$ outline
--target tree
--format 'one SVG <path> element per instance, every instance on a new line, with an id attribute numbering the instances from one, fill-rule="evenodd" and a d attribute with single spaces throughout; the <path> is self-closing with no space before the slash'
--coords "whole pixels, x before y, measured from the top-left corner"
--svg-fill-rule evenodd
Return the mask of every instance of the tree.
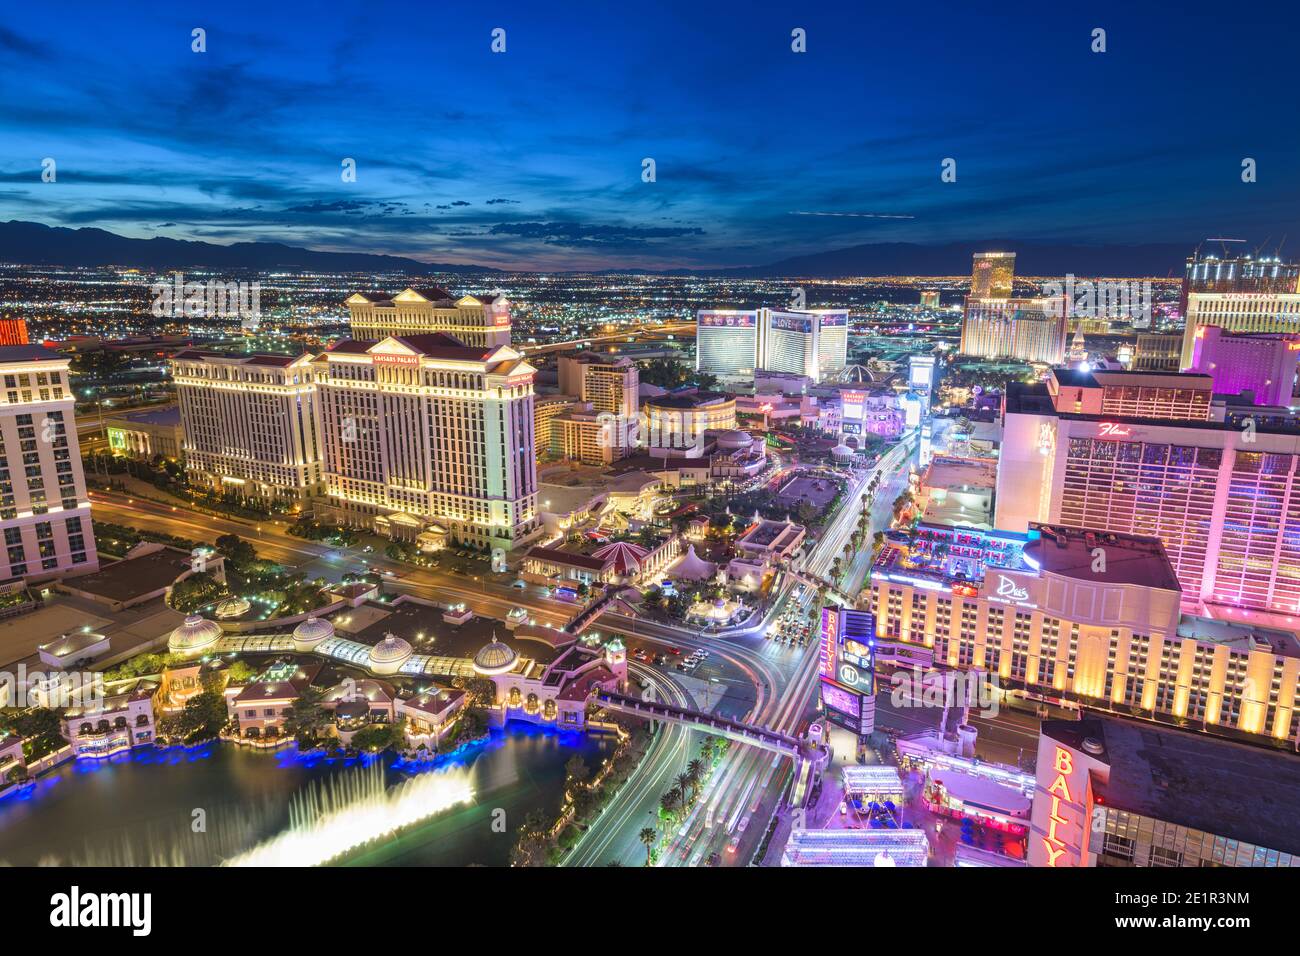
<path id="1" fill-rule="evenodd" d="M 700 748 L 700 757 L 707 762 L 711 762 L 714 758 L 715 746 L 714 738 L 710 737 L 706 737 L 702 742 Z"/>
<path id="2" fill-rule="evenodd" d="M 322 705 L 323 692 L 316 687 L 308 686 L 303 690 L 298 699 L 289 705 L 284 711 L 284 730 L 286 734 L 291 735 L 301 744 L 309 746 L 319 741 L 330 721 L 330 716 Z"/>
<path id="3" fill-rule="evenodd" d="M 179 730 L 187 742 L 211 739 L 217 737 L 229 719 L 226 703 L 222 695 L 214 691 L 204 691 L 189 699 L 180 716 Z"/>
<path id="4" fill-rule="evenodd" d="M 576 786 L 582 786 L 590 776 L 590 770 L 580 755 L 575 754 L 565 765 L 566 779 Z"/>
<path id="5" fill-rule="evenodd" d="M 28 762 L 39 759 L 63 747 L 66 744 L 61 732 L 61 724 L 59 712 L 46 708 L 33 708 L 25 711 L 0 713 L 0 727 L 12 730 L 18 737 L 22 738 L 25 757 Z"/>
<path id="6" fill-rule="evenodd" d="M 170 605 L 180 612 L 190 613 L 216 600 L 226 591 L 224 587 L 210 572 L 198 572 L 171 586 Z"/>
<path id="7" fill-rule="evenodd" d="M 683 772 L 676 777 L 676 788 L 681 792 L 683 805 L 687 802 L 684 797 L 689 789 L 693 800 L 695 793 L 695 786 L 688 773 Z"/>
<path id="8" fill-rule="evenodd" d="M 373 723 L 356 732 L 351 738 L 351 746 L 359 750 L 375 753 L 387 750 L 400 750 L 405 743 L 405 736 L 401 723 L 394 724 L 386 723 Z"/>
<path id="9" fill-rule="evenodd" d="M 705 764 L 700 759 L 692 759 L 687 765 L 686 776 L 690 784 L 693 798 L 695 797 L 705 774 Z"/>
<path id="10" fill-rule="evenodd" d="M 680 793 L 674 788 L 661 795 L 660 804 L 661 818 L 671 821 L 674 817 L 674 813 L 679 804 L 680 798 Z"/>
<path id="11" fill-rule="evenodd" d="M 225 534 L 218 537 L 215 541 L 216 550 L 225 557 L 238 569 L 250 564 L 256 560 L 256 552 L 252 545 L 235 534 Z"/>
<path id="12" fill-rule="evenodd" d="M 658 839 L 658 834 L 653 828 L 647 827 L 641 829 L 639 833 L 639 839 L 645 845 L 647 853 L 645 866 L 650 866 L 653 848 Z"/>

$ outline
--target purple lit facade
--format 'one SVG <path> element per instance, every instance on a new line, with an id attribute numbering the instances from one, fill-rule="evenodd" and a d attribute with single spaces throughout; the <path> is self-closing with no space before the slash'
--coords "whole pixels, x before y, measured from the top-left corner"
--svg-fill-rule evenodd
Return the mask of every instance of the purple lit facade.
<path id="1" fill-rule="evenodd" d="M 1248 391 L 1253 392 L 1255 405 L 1291 405 L 1300 349 L 1300 335 L 1286 334 L 1235 334 L 1214 326 L 1201 326 L 1195 333 L 1191 371 L 1209 375 L 1214 379 L 1214 393 L 1233 395 Z"/>

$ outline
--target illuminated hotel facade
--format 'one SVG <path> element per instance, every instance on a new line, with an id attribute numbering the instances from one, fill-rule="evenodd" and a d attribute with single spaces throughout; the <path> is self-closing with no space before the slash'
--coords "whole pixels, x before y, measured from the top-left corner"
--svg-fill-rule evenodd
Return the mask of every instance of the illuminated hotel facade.
<path id="1" fill-rule="evenodd" d="M 366 524 L 398 538 L 413 539 L 425 532 L 448 535 L 454 542 L 510 550 L 537 531 L 533 368 L 509 346 L 469 346 L 442 334 L 415 334 L 373 341 L 345 340 L 322 354 L 312 362 L 317 387 L 326 491 L 324 510 L 344 521 Z"/>
<path id="2" fill-rule="evenodd" d="M 734 310 L 701 310 L 697 312 L 696 355 L 696 370 L 716 376 L 723 383 L 752 382 L 758 363 L 758 312 Z"/>
<path id="3" fill-rule="evenodd" d="M 1237 292 L 1189 293 L 1179 368 L 1186 369 L 1193 367 L 1196 331 L 1201 326 L 1216 326 L 1228 332 L 1300 334 L 1300 294 L 1293 293 Z"/>
<path id="4" fill-rule="evenodd" d="M 979 299 L 972 297 L 967 299 L 961 329 L 960 354 L 987 359 L 1010 359 L 1037 364 L 1059 364 L 1064 360 L 1066 344 L 1065 300 L 1061 297 L 1029 299 Z"/>
<path id="5" fill-rule="evenodd" d="M 467 295 L 454 300 L 451 293 L 439 287 L 408 288 L 394 295 L 376 292 L 353 293 L 345 302 L 350 312 L 352 338 L 360 340 L 378 340 L 390 335 L 441 333 L 452 335 L 465 345 L 489 347 L 508 346 L 511 341 L 511 321 L 508 301 L 501 295 Z"/>
<path id="6" fill-rule="evenodd" d="M 1133 414 L 1113 414 L 1096 386 L 1071 386 L 1081 373 L 1055 372 L 1048 386 L 1010 387 L 1004 399 L 1004 429 L 994 526 L 1011 531 L 1024 531 L 1031 522 L 1058 523 L 1161 538 L 1178 578 L 1185 606 L 1192 610 L 1211 609 L 1214 616 L 1231 617 L 1245 610 L 1276 613 L 1281 627 L 1300 619 L 1300 430 L 1294 423 L 1280 425 L 1219 411 L 1213 419 L 1208 399 L 1208 376 L 1129 374 L 1138 380 L 1155 377 L 1170 382 L 1169 390 L 1139 385 Z M 1065 382 L 1054 395 L 1053 382 Z"/>
<path id="7" fill-rule="evenodd" d="M 1016 253 L 1012 252 L 986 252 L 973 254 L 970 296 L 976 299 L 1007 299 L 1012 296 L 1015 270 Z"/>
<path id="8" fill-rule="evenodd" d="M 69 573 L 89 572 L 99 567 L 77 434 L 68 360 L 58 353 L 37 345 L 0 346 L 0 477 L 0 529 L 5 539 L 0 579 L 45 580 Z"/>
<path id="9" fill-rule="evenodd" d="M 1027 859 L 1035 867 L 1300 867 L 1300 826 L 1277 798 L 1300 790 L 1300 765 L 1294 754 L 1087 712 L 1081 721 L 1044 720 L 1039 739 Z"/>
<path id="10" fill-rule="evenodd" d="M 847 310 L 817 309 L 786 312 L 762 309 L 759 316 L 759 366 L 767 371 L 806 376 L 815 383 L 835 378 L 847 366 L 848 314 Z"/>
<path id="11" fill-rule="evenodd" d="M 907 546 L 887 542 L 872 569 L 872 608 L 877 620 L 877 659 L 897 658 L 995 674 L 1001 687 L 1019 690 L 1027 697 L 1070 706 L 1087 706 L 1145 718 L 1189 721 L 1196 728 L 1295 741 L 1300 730 L 1300 645 L 1290 631 L 1180 614 L 1180 588 L 1158 539 L 1034 524 L 1025 534 L 922 523 Z"/>
<path id="12" fill-rule="evenodd" d="M 245 354 L 184 350 L 171 357 L 170 366 L 177 393 L 188 479 L 211 490 L 269 502 L 302 503 L 324 491 L 323 465 L 316 420 L 316 393 L 310 355 Z"/>
<path id="13" fill-rule="evenodd" d="M 834 379 L 847 365 L 848 311 L 840 309 L 813 309 L 785 311 L 764 308 L 750 311 L 730 310 L 702 310 L 697 313 L 697 370 L 716 375 L 720 380 L 734 383 L 753 380 L 756 369 L 806 377 L 814 382 Z"/>
<path id="14" fill-rule="evenodd" d="M 558 361 L 559 383 L 561 392 L 591 405 L 594 412 L 614 414 L 628 420 L 635 418 L 639 407 L 639 372 L 635 363 L 624 357 L 608 360 L 593 354 L 583 354 L 576 357 L 561 356 Z"/>

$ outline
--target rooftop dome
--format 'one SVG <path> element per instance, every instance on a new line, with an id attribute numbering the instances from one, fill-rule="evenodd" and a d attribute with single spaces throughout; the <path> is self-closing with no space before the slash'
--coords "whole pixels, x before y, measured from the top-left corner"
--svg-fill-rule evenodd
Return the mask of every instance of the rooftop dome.
<path id="1" fill-rule="evenodd" d="M 251 605 L 247 599 L 237 596 L 232 596 L 224 599 L 216 605 L 213 613 L 219 618 L 233 618 L 241 616 L 249 611 Z"/>
<path id="2" fill-rule="evenodd" d="M 197 656 L 215 643 L 223 634 L 221 626 L 214 621 L 206 619 L 198 615 L 190 615 L 170 633 L 168 640 L 168 651 L 187 656 Z"/>
<path id="3" fill-rule="evenodd" d="M 497 639 L 494 634 L 493 640 L 478 651 L 473 660 L 472 666 L 475 672 L 481 675 L 488 676 L 505 673 L 513 669 L 517 661 L 517 654 L 512 648 Z"/>
<path id="4" fill-rule="evenodd" d="M 412 654 L 412 647 L 408 642 L 392 633 L 387 633 L 383 640 L 372 647 L 369 653 L 370 668 L 377 673 L 394 673 Z"/>
<path id="5" fill-rule="evenodd" d="M 831 449 L 831 454 L 837 458 L 851 458 L 854 454 L 855 450 L 842 442 Z"/>
<path id="6" fill-rule="evenodd" d="M 296 644 L 314 644 L 334 635 L 335 631 L 333 624 L 326 619 L 310 616 L 294 628 L 293 637 Z"/>

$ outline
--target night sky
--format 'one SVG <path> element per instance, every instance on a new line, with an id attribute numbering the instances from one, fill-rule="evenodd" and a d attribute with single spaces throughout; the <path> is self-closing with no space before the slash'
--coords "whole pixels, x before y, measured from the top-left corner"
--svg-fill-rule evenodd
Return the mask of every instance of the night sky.
<path id="1" fill-rule="evenodd" d="M 874 241 L 942 242 L 993 237 L 1113 243 L 1237 236 L 1261 244 L 1300 239 L 1300 124 L 1296 123 L 1294 43 L 1299 17 L 1287 4 L 1182 4 L 1142 13 L 1127 3 L 658 3 L 278 2 L 242 4 L 9 3 L 0 18 L 0 217 L 220 242 L 266 239 L 319 248 L 404 254 L 425 260 L 546 269 L 740 265 Z M 1242 157 L 1258 160 L 1258 182 L 1241 182 Z M 1107 29 L 1107 53 L 1090 52 L 1092 28 Z M 190 52 L 193 27 L 207 29 L 207 53 Z M 794 27 L 806 28 L 808 53 L 790 51 Z M 39 181 L 44 157 L 57 161 L 57 183 Z M 939 181 L 945 157 L 957 160 L 957 183 Z M 357 160 L 357 182 L 341 182 L 342 158 Z M 506 53 L 491 53 L 491 30 L 506 29 Z M 640 180 L 645 156 L 656 159 L 657 183 Z"/>

